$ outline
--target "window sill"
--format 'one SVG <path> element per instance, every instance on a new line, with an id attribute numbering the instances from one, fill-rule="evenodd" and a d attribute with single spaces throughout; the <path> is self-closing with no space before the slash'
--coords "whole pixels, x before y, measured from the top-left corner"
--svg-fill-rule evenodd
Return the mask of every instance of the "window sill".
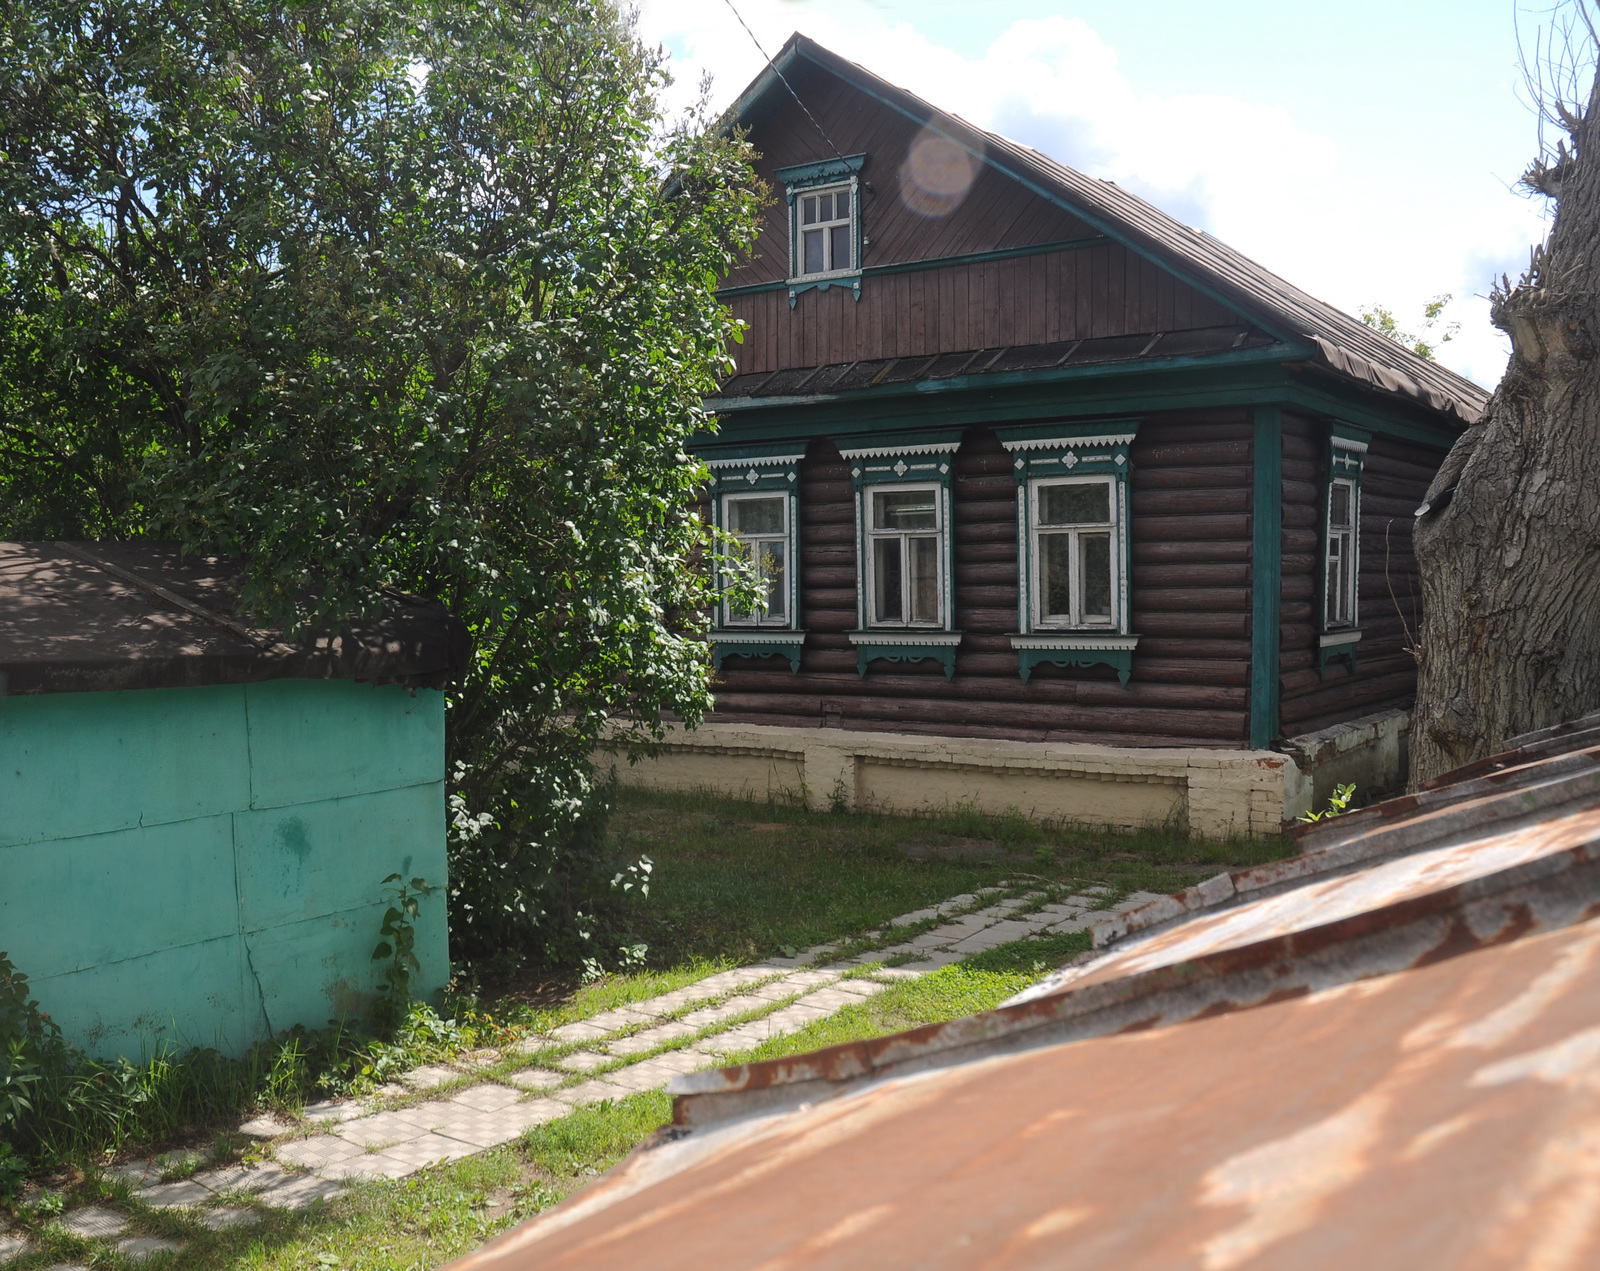
<path id="1" fill-rule="evenodd" d="M 1121 684 L 1126 686 L 1131 674 L 1133 653 L 1140 637 L 1136 635 L 1075 630 L 1063 630 L 1010 636 L 1010 644 L 1018 651 L 1020 677 L 1025 684 L 1037 666 L 1046 663 L 1062 666 L 1086 667 L 1106 664 L 1116 670 Z"/>
<path id="2" fill-rule="evenodd" d="M 789 661 L 792 673 L 798 674 L 806 632 L 800 630 L 751 627 L 747 629 L 721 629 L 713 631 L 710 636 L 712 647 L 714 668 L 720 672 L 725 658 L 731 656 L 760 657 L 784 657 Z"/>
<path id="3" fill-rule="evenodd" d="M 850 286 L 853 290 L 855 299 L 859 301 L 862 278 L 861 270 L 850 270 L 830 273 L 792 277 L 787 280 L 788 293 L 791 309 L 795 305 L 798 295 L 809 289 L 827 290 L 831 286 Z"/>
<path id="4" fill-rule="evenodd" d="M 1363 634 L 1359 627 L 1319 633 L 1317 643 L 1317 668 L 1319 679 L 1324 678 L 1328 662 L 1336 659 L 1348 658 L 1351 674 L 1355 674 L 1357 659 L 1357 646 Z"/>
<path id="5" fill-rule="evenodd" d="M 953 679 L 956 651 L 962 639 L 962 633 L 933 629 L 898 628 L 846 632 L 848 639 L 857 647 L 859 676 L 865 678 L 869 661 L 881 659 L 893 662 L 913 662 L 931 659 L 940 661 L 944 667 L 947 680 Z"/>

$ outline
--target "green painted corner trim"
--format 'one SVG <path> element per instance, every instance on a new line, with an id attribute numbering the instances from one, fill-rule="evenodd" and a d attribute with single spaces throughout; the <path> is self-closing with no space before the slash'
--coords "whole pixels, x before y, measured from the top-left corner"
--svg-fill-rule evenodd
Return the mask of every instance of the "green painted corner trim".
<path id="1" fill-rule="evenodd" d="M 1250 745 L 1257 750 L 1269 747 L 1279 732 L 1282 546 L 1282 413 L 1277 405 L 1260 405 L 1254 411 L 1253 464 L 1253 520 L 1251 588 L 1252 644 L 1250 698 Z"/>

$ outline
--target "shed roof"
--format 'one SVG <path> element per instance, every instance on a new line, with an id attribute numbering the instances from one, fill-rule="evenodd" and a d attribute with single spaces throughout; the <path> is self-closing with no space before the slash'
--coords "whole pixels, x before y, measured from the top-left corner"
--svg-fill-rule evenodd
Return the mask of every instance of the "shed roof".
<path id="1" fill-rule="evenodd" d="M 1260 888 L 1216 885 L 1187 908 L 993 1012 L 803 1056 L 679 1078 L 674 1130 L 586 1191 L 456 1264 L 466 1268 L 930 1265 L 934 1266 L 1239 1267 L 1591 1266 L 1600 1261 L 1600 1225 L 1592 1199 L 1600 1109 L 1600 716 L 1526 738 L 1453 780 L 1314 831 L 1301 858 Z"/>
<path id="2" fill-rule="evenodd" d="M 440 687 L 464 674 L 469 648 L 466 628 L 442 607 L 397 595 L 387 613 L 335 636 L 323 631 L 288 642 L 277 632 L 256 629 L 234 615 L 242 566 L 234 560 L 183 555 L 177 543 L 143 542 L 120 543 L 0 543 L 0 695 L 230 684 L 288 678 L 336 679 Z"/>
<path id="3" fill-rule="evenodd" d="M 1249 314 L 1282 337 L 1304 341 L 1327 368 L 1376 390 L 1410 399 L 1471 424 L 1481 415 L 1490 395 L 1478 385 L 1380 335 L 1355 318 L 1315 298 L 1209 234 L 1186 225 L 1111 181 L 1089 177 L 1001 134 L 978 128 L 834 53 L 796 32 L 764 71 L 747 88 L 725 116 L 729 123 L 747 121 L 763 110 L 774 94 L 789 94 L 780 74 L 801 58 L 844 79 L 892 108 L 920 121 L 1027 186 L 1060 203 L 1087 222 Z M 739 395 L 725 386 L 717 396 L 730 398 Z"/>

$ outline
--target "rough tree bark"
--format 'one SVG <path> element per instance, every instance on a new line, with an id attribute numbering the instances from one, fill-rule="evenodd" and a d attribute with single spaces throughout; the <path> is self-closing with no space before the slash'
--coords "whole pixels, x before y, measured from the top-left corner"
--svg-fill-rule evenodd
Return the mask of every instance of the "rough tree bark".
<path id="1" fill-rule="evenodd" d="M 1492 294 L 1492 320 L 1512 338 L 1512 360 L 1481 421 L 1457 441 L 1419 510 L 1414 538 L 1423 592 L 1417 708 L 1411 743 L 1412 784 L 1496 751 L 1510 737 L 1600 708 L 1600 366 L 1596 345 L 1600 319 L 1600 81 L 1595 79 L 1582 115 L 1557 103 L 1551 112 L 1575 143 L 1532 165 L 1524 183 L 1558 202 L 1548 243 L 1534 250 L 1528 271 L 1514 286 L 1506 279 Z"/>

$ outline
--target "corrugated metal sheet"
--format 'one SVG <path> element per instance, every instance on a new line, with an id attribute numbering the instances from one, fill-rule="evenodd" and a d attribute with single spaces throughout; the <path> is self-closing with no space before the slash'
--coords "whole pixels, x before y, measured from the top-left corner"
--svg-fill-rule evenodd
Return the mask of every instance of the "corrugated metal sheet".
<path id="1" fill-rule="evenodd" d="M 1219 240 L 1184 224 L 1110 181 L 1088 177 L 1024 145 L 955 117 L 796 33 L 774 59 L 780 69 L 797 58 L 807 59 L 937 128 L 986 159 L 1056 195 L 1080 213 L 1113 227 L 1118 237 L 1176 268 L 1178 272 L 1220 293 L 1282 331 L 1309 342 L 1328 367 L 1379 390 L 1407 397 L 1471 423 L 1480 416 L 1490 394 L 1474 383 L 1380 335 L 1356 319 L 1311 296 Z M 769 68 L 748 87 L 730 112 L 730 121 L 750 112 L 768 92 L 788 93 Z M 724 387 L 718 397 L 735 395 Z"/>
<path id="2" fill-rule="evenodd" d="M 1268 895 L 1238 874 L 1199 913 L 1170 915 L 997 1011 L 868 1043 L 682 1079 L 672 1130 L 580 1195 L 456 1264 L 499 1271 L 527 1267 L 1152 1267 L 1237 1268 L 1600 1267 L 1600 790 L 1595 785 L 1597 716 L 1542 733 L 1428 791 L 1316 828 Z"/>

